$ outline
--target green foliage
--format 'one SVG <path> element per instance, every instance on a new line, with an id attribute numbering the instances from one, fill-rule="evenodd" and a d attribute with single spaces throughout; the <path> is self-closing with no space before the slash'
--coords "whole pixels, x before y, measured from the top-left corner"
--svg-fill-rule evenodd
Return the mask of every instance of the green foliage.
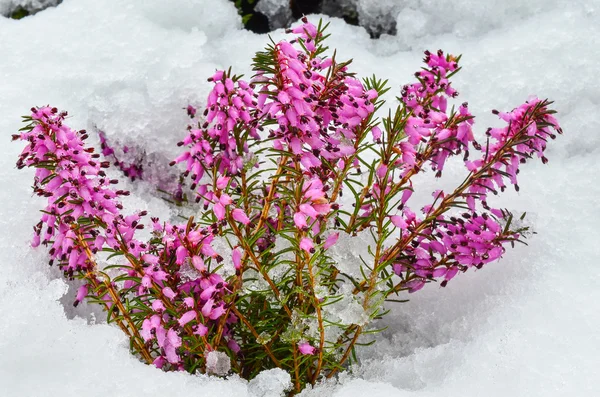
<path id="1" fill-rule="evenodd" d="M 31 15 L 29 11 L 22 7 L 17 7 L 8 17 L 12 19 L 18 20 L 30 15 Z"/>

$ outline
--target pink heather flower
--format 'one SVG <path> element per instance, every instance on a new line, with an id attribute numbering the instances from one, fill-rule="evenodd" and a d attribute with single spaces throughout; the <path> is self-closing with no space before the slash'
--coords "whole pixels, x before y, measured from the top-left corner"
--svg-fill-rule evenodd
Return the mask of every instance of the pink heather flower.
<path id="1" fill-rule="evenodd" d="M 154 329 L 155 329 L 155 333 L 158 345 L 162 348 L 166 347 L 166 344 L 167 330 L 160 324 L 156 326 L 153 325 Z"/>
<path id="2" fill-rule="evenodd" d="M 238 250 L 240 249 L 234 248 L 232 252 L 232 258 L 234 266 L 234 269 L 235 267 L 236 271 L 239 271 L 241 267 L 241 258 L 242 256 L 240 251 Z"/>
<path id="3" fill-rule="evenodd" d="M 150 254 L 146 254 L 142 255 L 142 260 L 147 263 L 152 265 L 156 265 L 159 263 L 159 259 L 157 256 Z"/>
<path id="4" fill-rule="evenodd" d="M 378 178 L 383 179 L 387 173 L 388 167 L 384 164 L 380 164 L 377 169 L 376 172 Z"/>
<path id="5" fill-rule="evenodd" d="M 80 286 L 77 292 L 76 298 L 73 304 L 75 307 L 87 296 L 88 292 L 88 285 L 86 284 L 84 284 Z"/>
<path id="6" fill-rule="evenodd" d="M 307 342 L 303 342 L 298 344 L 298 348 L 299 352 L 303 355 L 314 355 L 316 351 L 316 348 L 312 346 L 308 343 Z"/>
<path id="7" fill-rule="evenodd" d="M 296 212 L 293 217 L 296 227 L 300 229 L 304 229 L 307 227 L 307 223 L 306 216 L 301 212 Z M 315 210 L 315 214 L 316 216 L 316 212 Z"/>
<path id="8" fill-rule="evenodd" d="M 305 237 L 303 238 L 302 238 L 299 245 L 300 249 L 301 249 L 309 253 L 314 253 L 314 247 L 313 242 L 310 238 L 306 237 Z"/>
<path id="9" fill-rule="evenodd" d="M 18 167 L 32 166 L 37 167 L 34 192 L 49 199 L 39 224 L 34 227 L 33 245 L 51 245 L 50 254 L 69 278 L 79 277 L 85 272 L 85 277 L 93 277 L 95 269 L 89 268 L 88 249 L 94 254 L 106 247 L 131 257 L 137 266 L 124 269 L 122 274 L 128 277 L 121 290 L 115 285 L 116 292 L 135 295 L 152 312 L 140 323 L 140 334 L 145 341 L 159 346 L 161 356 L 154 361 L 160 368 L 167 362 L 173 364 L 172 369 L 183 369 L 178 353 L 181 342 L 181 327 L 197 318 L 196 306 L 206 310 L 211 325 L 226 313 L 223 297 L 228 291 L 227 283 L 218 275 L 207 273 L 202 260 L 208 255 L 218 262 L 222 260 L 210 245 L 214 238 L 212 229 L 186 225 L 171 225 L 152 218 L 153 235 L 157 240 L 150 244 L 135 240 L 135 231 L 144 227 L 140 222 L 145 212 L 128 215 L 121 214 L 122 206 L 117 200 L 118 196 L 130 194 L 122 190 L 113 190 L 112 185 L 118 181 L 108 179 L 103 169 L 108 167 L 108 162 L 101 162 L 92 149 L 84 147 L 85 131 L 73 131 L 63 123 L 66 114 L 50 108 L 43 108 L 34 112 L 33 116 L 37 121 L 30 131 L 17 136 L 29 142 L 18 162 Z M 202 273 L 195 279 L 181 276 L 180 268 L 187 260 Z M 230 338 L 230 327 L 237 319 L 229 313 L 223 332 L 224 337 Z M 88 283 L 78 289 L 75 305 L 82 301 L 88 293 Z M 211 201 L 218 197 L 221 205 L 230 205 L 232 200 L 226 193 L 209 197 Z M 80 217 L 86 218 L 86 226 L 91 219 L 92 225 L 76 229 Z M 100 297 L 110 309 L 114 303 L 107 294 Z M 167 314 L 165 306 L 173 307 L 175 313 L 183 313 L 180 317 Z M 80 242 L 78 233 L 89 243 L 85 250 Z M 208 326 L 198 327 L 201 334 L 208 332 Z M 163 290 L 157 297 L 151 288 Z M 190 258 L 192 251 L 197 256 Z M 49 159 L 53 167 L 48 167 Z"/>
<path id="10" fill-rule="evenodd" d="M 350 165 L 359 171 L 360 159 L 351 157 L 367 132 L 379 93 L 352 76 L 347 67 L 322 58 L 316 47 L 317 27 L 307 22 L 292 30 L 298 37 L 293 41 L 274 44 L 270 58 L 277 64 L 273 73 L 258 72 L 251 84 L 219 70 L 208 80 L 214 84 L 202 116 L 196 119 L 179 145 L 186 148 L 172 163 L 181 163 L 199 202 L 206 210 L 210 207 L 219 223 L 204 227 L 203 222 L 175 225 L 152 218 L 153 237 L 147 244 L 134 238 L 145 212 L 124 216 L 118 197 L 129 193 L 114 189 L 104 170 L 110 164 L 84 145 L 85 131 L 75 131 L 63 124 L 66 114 L 49 107 L 32 109 L 33 129 L 16 136 L 28 143 L 21 155 L 17 167 L 36 166 L 34 193 L 48 199 L 40 222 L 34 228 L 33 246 L 50 245 L 50 255 L 70 279 L 94 270 L 88 255 L 109 248 L 132 259 L 132 265 L 122 271 L 126 279 L 117 292 L 140 299 L 140 334 L 153 354 L 155 366 L 183 370 L 189 363 L 189 353 L 182 350 L 197 344 L 189 330 L 201 338 L 220 328 L 223 340 L 234 354 L 241 351 L 234 326 L 240 319 L 228 311 L 231 295 L 240 292 L 212 270 L 224 260 L 212 246 L 213 240 L 229 233 L 228 218 L 247 226 L 256 215 L 234 207 L 245 200 L 239 185 L 240 173 L 260 164 L 250 151 L 267 121 L 266 134 L 276 150 L 289 152 L 303 180 L 299 199 L 288 201 L 283 188 L 276 191 L 271 208 L 278 214 L 259 221 L 264 229 L 252 249 L 261 254 L 273 246 L 282 228 L 279 216 L 285 220 L 283 229 L 289 228 L 291 220 L 303 235 L 297 248 L 311 254 L 322 244 L 324 251 L 338 242 L 339 232 L 332 232 L 330 215 L 340 207 L 331 200 L 336 172 Z M 546 102 L 533 98 L 510 112 L 493 111 L 507 126 L 487 129 L 488 144 L 483 147 L 474 141 L 473 118 L 466 102 L 448 110 L 448 99 L 458 96 L 447 76 L 459 69 L 455 56 L 426 52 L 426 67 L 416 73 L 417 81 L 402 88 L 400 101 L 406 120 L 403 132 L 407 135 L 393 142 L 393 157 L 380 160 L 366 200 L 357 211 L 359 217 L 378 216 L 373 203 L 391 194 L 401 192 L 399 215 L 385 215 L 400 232 L 398 250 L 392 249 L 396 257 L 385 259 L 403 280 L 401 286 L 411 294 L 438 278 L 442 287 L 458 273 L 499 259 L 505 251 L 505 245 L 520 236 L 504 229 L 506 212 L 490 208 L 485 200 L 489 192 L 496 194 L 512 183 L 518 191 L 517 179 L 520 165 L 536 154 L 546 164 L 544 153 L 548 141 L 561 131 Z M 419 217 L 406 206 L 413 192 L 409 175 L 418 174 L 428 164 L 439 178 L 448 158 L 460 154 L 473 181 L 462 193 L 446 196 L 440 191 L 434 192 L 434 200 L 424 206 Z M 467 204 L 462 214 L 439 211 L 434 219 L 429 216 L 447 201 L 457 199 Z M 232 262 L 240 283 L 243 251 L 236 247 L 232 251 Z M 319 350 L 306 341 L 296 344 L 301 355 L 313 355 Z M 381 143 L 383 132 L 376 125 L 369 130 L 380 148 L 391 143 Z M 104 156 L 115 156 L 104 135 L 99 134 Z M 83 300 L 89 292 L 88 282 L 79 288 L 74 306 Z M 134 176 L 139 170 L 117 161 L 120 168 Z M 479 158 L 469 160 L 469 150 L 481 151 Z M 78 227 L 82 218 L 93 223 L 91 227 Z M 195 107 L 186 107 L 190 118 L 197 116 Z M 362 229 L 372 227 L 373 223 L 363 222 Z M 406 177 L 399 186 L 394 186 L 399 177 Z M 99 298 L 112 305 L 108 295 Z M 189 264 L 198 270 L 189 272 Z M 202 346 L 209 352 L 214 346 Z M 211 335 L 201 342 L 214 340 Z"/>
<path id="11" fill-rule="evenodd" d="M 152 278 L 155 282 L 159 282 L 166 281 L 168 278 L 168 273 L 165 272 L 161 270 L 157 271 L 154 271 L 152 274 Z"/>
<path id="12" fill-rule="evenodd" d="M 429 248 L 430 248 L 439 254 L 444 254 L 448 251 L 447 250 L 443 243 L 440 242 L 435 240 L 432 240 L 429 244 Z"/>
<path id="13" fill-rule="evenodd" d="M 146 288 L 150 288 L 152 285 L 152 278 L 148 275 L 146 275 L 142 277 L 141 281 L 141 285 Z"/>
<path id="14" fill-rule="evenodd" d="M 241 348 L 239 344 L 233 339 L 229 339 L 227 345 L 230 350 L 236 354 L 238 354 L 241 350 Z"/>
<path id="15" fill-rule="evenodd" d="M 417 146 L 423 143 L 432 148 L 430 157 L 427 159 L 439 177 L 446 161 L 449 156 L 456 155 L 463 151 L 468 154 L 469 145 L 473 140 L 472 126 L 474 117 L 469 113 L 466 102 L 461 105 L 456 113 L 447 114 L 447 97 L 455 97 L 459 94 L 451 87 L 447 75 L 457 70 L 458 66 L 455 57 L 451 55 L 445 55 L 440 51 L 435 54 L 426 51 L 425 62 L 428 66 L 417 72 L 418 82 L 403 86 L 401 94 L 401 101 L 407 110 L 412 110 L 412 116 L 408 117 L 405 130 L 408 139 L 400 142 L 394 147 L 394 151 L 401 155 L 401 161 L 394 163 L 402 170 L 401 175 L 406 175 L 416 163 Z"/>
<path id="16" fill-rule="evenodd" d="M 195 301 L 193 297 L 185 297 L 183 300 L 184 305 L 189 308 L 193 308 L 195 304 Z"/>
<path id="17" fill-rule="evenodd" d="M 165 296 L 169 299 L 172 300 L 176 295 L 174 291 L 169 287 L 164 287 L 162 291 Z"/>
<path id="18" fill-rule="evenodd" d="M 319 214 L 312 205 L 308 204 L 300 204 L 299 208 L 301 212 L 313 218 L 316 218 Z"/>
<path id="19" fill-rule="evenodd" d="M 164 348 L 167 361 L 172 364 L 176 364 L 179 363 L 180 359 L 179 355 L 177 353 L 177 349 L 181 346 L 182 342 L 181 338 L 172 328 L 167 331 L 166 343 L 167 342 Z"/>
<path id="20" fill-rule="evenodd" d="M 453 266 L 447 269 L 449 270 L 446 272 L 446 276 L 444 281 L 446 281 L 446 282 L 453 279 L 456 274 L 457 272 L 458 274 L 458 268 L 457 266 Z"/>
<path id="21" fill-rule="evenodd" d="M 206 256 L 209 257 L 215 258 L 219 256 L 209 243 L 206 243 L 201 245 L 201 253 Z"/>
<path id="22" fill-rule="evenodd" d="M 349 142 L 356 138 L 362 124 L 374 111 L 374 103 L 378 93 L 374 90 L 367 91 L 359 80 L 338 71 L 332 73 L 332 59 L 321 59 L 315 52 L 314 38 L 308 40 L 305 32 L 309 31 L 318 34 L 314 25 L 307 22 L 293 31 L 302 32 L 300 36 L 306 39 L 301 47 L 297 41 L 290 43 L 282 41 L 274 45 L 273 54 L 278 64 L 277 73 L 272 74 L 260 73 L 252 81 L 264 87 L 258 95 L 257 107 L 261 115 L 277 121 L 279 128 L 272 131 L 273 147 L 279 149 L 285 148 L 300 158 L 300 163 L 309 177 L 330 172 L 323 164 L 323 159 L 330 161 L 341 160 L 355 152 L 355 148 Z M 276 96 L 267 95 L 265 91 L 278 91 Z"/>
<path id="23" fill-rule="evenodd" d="M 41 239 L 39 234 L 35 233 L 34 232 L 33 240 L 32 238 L 31 246 L 34 247 L 34 248 L 39 246 L 40 244 Z"/>
<path id="24" fill-rule="evenodd" d="M 197 110 L 196 108 L 191 105 L 188 105 L 186 109 L 187 111 L 187 113 L 190 118 L 194 118 L 196 114 Z"/>
<path id="25" fill-rule="evenodd" d="M 389 217 L 393 225 L 398 228 L 405 229 L 406 229 L 408 225 L 407 224 L 403 217 L 398 215 L 394 215 Z"/>
<path id="26" fill-rule="evenodd" d="M 434 278 L 438 278 L 445 275 L 447 272 L 447 268 L 443 267 L 437 267 L 439 268 L 435 268 L 432 272 L 432 275 Z"/>
<path id="27" fill-rule="evenodd" d="M 204 317 L 208 317 L 211 315 L 213 308 L 214 304 L 214 300 L 212 299 L 208 299 L 203 306 L 201 310 L 202 314 Z"/>
<path id="28" fill-rule="evenodd" d="M 224 304 L 222 304 L 213 309 L 209 316 L 210 319 L 212 320 L 216 320 L 222 316 L 226 311 Z"/>
<path id="29" fill-rule="evenodd" d="M 35 175 L 34 193 L 47 198 L 47 204 L 41 217 L 41 222 L 34 228 L 35 234 L 32 245 L 51 244 L 50 250 L 51 262 L 58 261 L 61 268 L 67 277 L 72 278 L 74 274 L 85 271 L 91 265 L 77 239 L 72 227 L 80 217 L 95 220 L 100 220 L 107 225 L 106 229 L 81 232 L 89 244 L 89 248 L 94 252 L 105 248 L 118 249 L 122 243 L 131 248 L 129 252 L 135 256 L 143 254 L 142 244 L 133 238 L 143 213 L 132 215 L 126 217 L 120 214 L 122 206 L 117 200 L 118 196 L 130 194 L 122 190 L 113 190 L 111 186 L 119 181 L 107 179 L 104 169 L 109 166 L 109 162 L 100 162 L 100 154 L 95 154 L 93 148 L 85 148 L 84 141 L 88 136 L 85 131 L 75 131 L 63 123 L 67 113 L 59 113 L 56 108 L 45 107 L 31 110 L 34 121 L 30 130 L 12 138 L 26 140 L 29 144 L 23 150 L 17 163 L 18 168 L 32 166 L 37 168 Z M 54 165 L 50 168 L 45 164 L 50 160 Z"/>
<path id="30" fill-rule="evenodd" d="M 204 272 L 206 269 L 203 259 L 199 256 L 198 257 L 197 255 L 192 257 L 192 263 L 194 267 L 195 268 L 200 272 Z"/>
<path id="31" fill-rule="evenodd" d="M 209 77 L 208 80 L 210 82 L 222 80 L 224 76 L 225 72 L 222 70 L 218 70 L 212 75 L 214 76 Z"/>
<path id="32" fill-rule="evenodd" d="M 243 224 L 244 225 L 248 225 L 250 222 L 250 220 L 243 210 L 237 208 L 232 211 L 232 216 L 234 220 Z"/>
<path id="33" fill-rule="evenodd" d="M 467 168 L 474 173 L 487 166 L 489 171 L 469 187 L 469 193 L 476 195 L 480 200 L 484 200 L 489 191 L 496 194 L 498 190 L 502 191 L 506 188 L 505 180 L 514 185 L 518 192 L 517 175 L 521 164 L 525 163 L 527 159 L 536 155 L 545 163 L 549 160 L 544 155 L 548 140 L 556 137 L 552 130 L 561 134 L 562 130 L 555 119 L 547 109 L 548 101 L 542 101 L 533 96 L 529 100 L 509 113 L 492 111 L 509 124 L 503 128 L 489 128 L 486 134 L 490 137 L 490 143 L 486 147 L 480 148 L 482 153 L 480 159 L 465 164 Z M 488 164 L 501 150 L 503 153 L 502 160 L 494 164 Z M 488 177 L 490 171 L 492 175 Z"/>
<path id="34" fill-rule="evenodd" d="M 227 206 L 231 204 L 232 204 L 233 200 L 230 196 L 224 193 L 219 197 L 219 201 L 223 206 Z"/>
<path id="35" fill-rule="evenodd" d="M 339 237 L 339 233 L 331 233 L 327 238 L 323 246 L 324 249 L 328 249 L 333 246 L 337 242 Z"/>
<path id="36" fill-rule="evenodd" d="M 436 227 L 427 227 L 415 237 L 412 244 L 407 244 L 397 259 L 398 263 L 393 266 L 394 272 L 400 275 L 410 268 L 417 277 L 405 285 L 410 292 L 414 292 L 422 287 L 427 278 L 444 278 L 440 284 L 443 288 L 459 271 L 465 271 L 471 267 L 481 268 L 487 263 L 497 260 L 505 251 L 504 245 L 516 239 L 518 235 L 510 231 L 505 232 L 500 220 L 506 216 L 506 212 L 489 208 L 485 202 L 485 195 L 478 193 L 471 193 L 466 198 L 469 210 L 457 216 L 450 216 L 438 215 Z M 403 209 L 405 223 L 418 225 L 419 221 L 414 213 L 410 212 L 408 208 Z M 438 205 L 445 195 L 442 191 L 433 192 L 434 200 Z M 488 174 L 487 178 L 483 177 L 475 182 L 482 185 L 495 177 Z M 423 208 L 426 215 L 435 209 L 432 203 Z M 510 146 L 506 144 L 502 150 L 510 150 Z M 509 177 L 503 174 L 499 174 L 503 177 Z M 479 206 L 484 207 L 481 212 Z"/>
<path id="37" fill-rule="evenodd" d="M 158 369 L 162 369 L 162 368 L 166 363 L 166 361 L 164 357 L 163 356 L 159 356 L 153 361 L 153 365 L 157 367 Z"/>
<path id="38" fill-rule="evenodd" d="M 423 288 L 426 282 L 422 279 L 418 278 L 410 281 L 405 284 L 405 287 L 409 289 L 408 290 L 409 293 L 413 293 Z"/>
<path id="39" fill-rule="evenodd" d="M 382 132 L 381 131 L 379 128 L 379 127 L 376 126 L 371 129 L 372 136 L 373 134 L 373 139 L 376 141 L 380 140 Z"/>
<path id="40" fill-rule="evenodd" d="M 194 332 L 194 334 L 201 336 L 205 336 L 207 334 L 208 330 L 208 329 L 205 325 L 201 324 L 199 324 L 195 327 Z"/>
<path id="41" fill-rule="evenodd" d="M 222 204 L 218 202 L 213 207 L 213 211 L 217 219 L 217 220 L 221 221 L 221 220 L 225 219 L 225 209 Z"/>
<path id="42" fill-rule="evenodd" d="M 226 188 L 228 184 L 230 179 L 229 177 L 222 176 L 218 178 L 217 177 L 216 187 L 221 190 Z"/>
<path id="43" fill-rule="evenodd" d="M 159 313 L 163 312 L 165 309 L 163 302 L 159 300 L 155 300 L 152 304 L 152 306 L 151 306 L 153 311 Z"/>
<path id="44" fill-rule="evenodd" d="M 140 331 L 140 335 L 141 335 L 145 342 L 147 342 L 153 339 L 152 330 L 153 328 L 149 319 L 144 319 L 142 323 L 142 327 Z"/>
<path id="45" fill-rule="evenodd" d="M 413 192 L 412 189 L 405 189 L 402 193 L 401 202 L 404 206 L 405 205 L 412 195 Z"/>
<path id="46" fill-rule="evenodd" d="M 237 175 L 244 166 L 244 156 L 249 153 L 248 144 L 238 146 L 233 129 L 238 128 L 249 131 L 250 139 L 260 139 L 254 122 L 253 114 L 258 104 L 253 88 L 246 81 L 239 79 L 235 82 L 223 71 L 218 71 L 209 81 L 213 82 L 214 86 L 207 98 L 207 104 L 204 114 L 204 123 L 197 128 L 190 128 L 188 135 L 177 145 L 185 146 L 187 150 L 170 163 L 186 163 L 186 174 L 192 178 L 192 189 L 197 191 L 197 200 L 207 200 L 205 196 L 210 186 L 200 183 L 206 169 L 216 166 L 221 178 L 217 180 L 217 189 L 226 189 L 229 175 Z"/>
<path id="47" fill-rule="evenodd" d="M 194 310 L 190 310 L 182 315 L 179 319 L 178 322 L 180 326 L 184 326 L 191 321 L 196 319 L 196 311 Z"/>
<path id="48" fill-rule="evenodd" d="M 176 262 L 178 265 L 182 265 L 185 261 L 188 256 L 188 250 L 182 245 L 180 245 L 176 250 L 175 252 L 176 256 Z"/>

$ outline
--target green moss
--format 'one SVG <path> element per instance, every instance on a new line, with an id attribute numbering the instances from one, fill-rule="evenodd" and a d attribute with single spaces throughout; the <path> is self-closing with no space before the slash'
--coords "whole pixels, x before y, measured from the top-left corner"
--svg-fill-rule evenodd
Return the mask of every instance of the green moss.
<path id="1" fill-rule="evenodd" d="M 30 13 L 25 9 L 21 7 L 19 7 L 13 11 L 8 17 L 12 19 L 18 20 L 30 15 Z"/>

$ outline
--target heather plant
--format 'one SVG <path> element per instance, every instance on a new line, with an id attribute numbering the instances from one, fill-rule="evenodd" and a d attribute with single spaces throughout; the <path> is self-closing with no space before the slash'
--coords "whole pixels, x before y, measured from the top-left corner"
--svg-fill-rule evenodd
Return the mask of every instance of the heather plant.
<path id="1" fill-rule="evenodd" d="M 34 228 L 33 246 L 48 246 L 51 265 L 55 263 L 69 280 L 81 279 L 75 305 L 85 299 L 103 305 L 109 322 L 115 323 L 129 336 L 131 351 L 142 360 L 159 368 L 224 375 L 235 372 L 248 380 L 268 368 L 282 368 L 291 374 L 294 392 L 338 373 L 356 361 L 355 348 L 375 341 L 378 320 L 388 312 L 384 302 L 399 300 L 431 283 L 444 287 L 458 274 L 500 259 L 508 246 L 520 241 L 527 229 L 516 226 L 510 211 L 494 207 L 488 199 L 503 192 L 511 184 L 517 191 L 520 167 L 534 156 L 547 163 L 544 153 L 548 141 L 561 131 L 548 101 L 533 97 L 509 112 L 494 111 L 505 126 L 487 129 L 478 142 L 473 131 L 474 119 L 466 102 L 452 105 L 458 94 L 449 80 L 459 69 L 460 56 L 425 51 L 424 67 L 415 74 L 416 81 L 401 88 L 396 106 L 383 117 L 376 115 L 385 104 L 386 82 L 373 77 L 360 81 L 349 69 L 350 61 L 340 61 L 324 47 L 325 27 L 307 22 L 288 32 L 294 38 L 270 44 L 254 58 L 252 78 L 248 81 L 230 71 L 217 71 L 209 80 L 213 85 L 202 112 L 187 106 L 191 124 L 179 145 L 183 151 L 170 165 L 180 168 L 186 191 L 179 194 L 179 203 L 195 210 L 194 216 L 179 224 L 151 217 L 144 211 L 126 212 L 118 198 L 130 193 L 114 187 L 118 181 L 106 175 L 111 163 L 85 144 L 88 134 L 65 125 L 66 113 L 50 107 L 33 108 L 21 133 L 12 137 L 26 142 L 17 167 L 36 167 L 33 192 L 47 201 L 40 221 Z M 412 177 L 430 170 L 439 179 L 447 162 L 454 158 L 464 164 L 466 177 L 454 190 L 432 192 L 428 203 L 417 209 L 410 198 L 417 187 Z M 364 254 L 354 258 L 354 274 L 335 252 L 340 239 L 349 244 L 368 244 Z M 101 137 L 103 155 L 112 155 L 105 138 Z"/>

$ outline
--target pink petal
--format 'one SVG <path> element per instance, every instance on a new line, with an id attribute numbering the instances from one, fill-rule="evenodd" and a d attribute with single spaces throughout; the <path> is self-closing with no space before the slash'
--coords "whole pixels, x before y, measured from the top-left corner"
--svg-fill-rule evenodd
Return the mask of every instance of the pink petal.
<path id="1" fill-rule="evenodd" d="M 390 216 L 390 218 L 393 225 L 397 227 L 402 229 L 406 229 L 407 228 L 407 224 L 406 222 L 401 216 L 397 215 Z"/>
<path id="2" fill-rule="evenodd" d="M 293 220 L 294 218 L 294 222 L 297 228 L 302 229 L 306 228 L 307 226 L 306 216 L 301 212 L 296 212 L 294 215 Z"/>
<path id="3" fill-rule="evenodd" d="M 241 253 L 237 248 L 232 251 L 232 259 L 234 264 L 234 268 L 238 271 L 241 267 Z"/>
<path id="4" fill-rule="evenodd" d="M 219 221 L 224 219 L 225 217 L 225 209 L 223 205 L 219 202 L 213 205 L 213 211 L 216 217 Z"/>
<path id="5" fill-rule="evenodd" d="M 201 336 L 205 336 L 207 334 L 208 330 L 208 329 L 205 325 L 201 324 L 198 324 L 195 329 L 194 332 L 194 334 Z"/>
<path id="6" fill-rule="evenodd" d="M 164 287 L 162 291 L 163 293 L 167 298 L 172 300 L 176 295 L 170 287 Z"/>
<path id="7" fill-rule="evenodd" d="M 300 246 L 299 244 L 300 249 L 301 249 L 309 253 L 314 252 L 314 246 L 312 241 L 310 238 L 304 237 L 300 242 Z"/>
<path id="8" fill-rule="evenodd" d="M 180 326 L 184 326 L 191 321 L 193 321 L 196 317 L 196 313 L 194 310 L 190 310 L 182 315 L 178 321 L 178 322 Z"/>
<path id="9" fill-rule="evenodd" d="M 237 221 L 247 226 L 250 222 L 250 220 L 243 210 L 235 208 L 232 212 L 232 217 Z"/>
<path id="10" fill-rule="evenodd" d="M 298 349 L 301 354 L 306 355 L 311 355 L 315 354 L 315 347 L 311 346 L 309 343 L 305 342 L 298 344 Z"/>
<path id="11" fill-rule="evenodd" d="M 206 270 L 203 259 L 201 257 L 197 256 L 193 256 L 192 259 L 192 263 L 193 265 L 198 271 L 203 272 Z"/>
<path id="12" fill-rule="evenodd" d="M 323 246 L 324 249 L 328 249 L 332 246 L 337 242 L 339 237 L 339 233 L 333 233 L 328 236 Z"/>

